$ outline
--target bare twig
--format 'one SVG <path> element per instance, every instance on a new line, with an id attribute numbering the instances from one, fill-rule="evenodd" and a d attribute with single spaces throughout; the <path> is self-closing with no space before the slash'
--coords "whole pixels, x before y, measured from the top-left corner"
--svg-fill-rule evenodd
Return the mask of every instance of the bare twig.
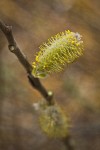
<path id="1" fill-rule="evenodd" d="M 27 72 L 29 81 L 34 88 L 39 91 L 42 95 L 47 101 L 49 105 L 53 104 L 53 95 L 52 93 L 47 91 L 41 83 L 39 79 L 34 77 L 31 73 L 32 71 L 32 67 L 31 65 L 26 58 L 26 57 L 22 52 L 18 46 L 13 36 L 12 31 L 12 27 L 5 24 L 0 20 L 0 28 L 6 37 L 8 41 L 8 47 L 11 52 L 15 54 L 22 65 L 23 65 Z M 67 135 L 67 137 L 63 139 L 64 144 L 65 144 L 67 149 L 70 150 L 74 150 L 74 149 L 71 142 L 70 138 Z"/>
<path id="2" fill-rule="evenodd" d="M 0 23 L 0 27 L 2 31 L 6 37 L 8 41 L 8 45 L 9 43 L 8 47 L 10 51 L 16 55 L 20 62 L 24 67 L 26 70 L 28 74 L 28 78 L 32 86 L 41 93 L 46 100 L 47 100 L 48 104 L 49 104 L 53 103 L 51 102 L 53 97 L 53 95 L 48 93 L 47 91 L 43 86 L 38 78 L 36 78 L 31 74 L 32 70 L 32 67 L 26 58 L 26 56 L 22 53 L 15 40 L 12 33 L 12 27 L 4 24 L 1 20 Z"/>
<path id="3" fill-rule="evenodd" d="M 68 136 L 63 139 L 62 141 L 65 145 L 68 150 L 74 150 L 74 144 L 69 134 Z"/>

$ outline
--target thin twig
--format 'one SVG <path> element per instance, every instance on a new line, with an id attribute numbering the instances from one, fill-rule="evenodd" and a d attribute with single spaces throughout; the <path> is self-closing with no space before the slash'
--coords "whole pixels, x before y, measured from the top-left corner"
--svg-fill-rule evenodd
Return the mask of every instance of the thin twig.
<path id="1" fill-rule="evenodd" d="M 53 100 L 53 95 L 52 93 L 47 91 L 41 83 L 39 79 L 34 77 L 31 73 L 32 71 L 32 67 L 31 65 L 26 58 L 26 57 L 22 52 L 18 46 L 13 36 L 12 30 L 12 26 L 9 26 L 5 24 L 0 20 L 0 28 L 4 34 L 8 41 L 8 47 L 11 52 L 15 54 L 22 65 L 23 65 L 27 72 L 29 81 L 34 88 L 39 91 L 42 95 L 47 101 L 49 105 L 53 104 L 55 102 L 51 101 Z M 68 135 L 67 137 L 63 139 L 63 141 L 65 145 L 68 150 L 74 150 L 74 148 L 73 147 L 70 139 Z"/>
<path id="2" fill-rule="evenodd" d="M 68 136 L 62 139 L 62 141 L 65 145 L 67 149 L 68 150 L 74 150 L 75 148 L 74 149 L 74 144 L 70 135 L 68 135 Z"/>
<path id="3" fill-rule="evenodd" d="M 11 52 L 15 54 L 22 65 L 23 65 L 26 70 L 28 74 L 28 78 L 32 86 L 41 93 L 43 97 L 47 100 L 48 104 L 51 104 L 52 102 L 53 94 L 49 94 L 49 93 L 44 87 L 41 83 L 39 79 L 34 77 L 31 73 L 32 71 L 32 67 L 31 65 L 26 58 L 26 57 L 22 52 L 18 46 L 13 36 L 12 31 L 12 27 L 5 24 L 1 21 L 0 22 L 0 27 L 2 31 L 6 37 L 8 41 L 8 47 Z"/>

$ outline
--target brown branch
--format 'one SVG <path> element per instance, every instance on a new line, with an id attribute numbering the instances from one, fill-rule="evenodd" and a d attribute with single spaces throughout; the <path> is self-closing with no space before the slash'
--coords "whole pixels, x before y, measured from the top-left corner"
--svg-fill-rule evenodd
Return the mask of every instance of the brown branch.
<path id="1" fill-rule="evenodd" d="M 62 139 L 62 141 L 65 145 L 68 150 L 74 150 L 75 149 L 74 146 L 73 142 L 69 134 L 68 136 Z"/>
<path id="2" fill-rule="evenodd" d="M 41 83 L 39 79 L 34 77 L 31 73 L 32 71 L 32 67 L 31 65 L 26 58 L 26 57 L 22 52 L 18 46 L 13 36 L 12 31 L 12 27 L 5 24 L 0 20 L 0 28 L 4 34 L 8 41 L 8 47 L 11 52 L 15 54 L 22 65 L 23 65 L 27 72 L 29 81 L 34 88 L 39 91 L 42 95 L 47 101 L 49 105 L 53 104 L 54 103 L 53 100 L 53 94 L 48 92 Z M 67 136 L 67 137 L 63 139 L 63 141 L 65 145 L 68 150 L 74 150 L 74 149 L 71 142 L 70 137 Z"/>
<path id="3" fill-rule="evenodd" d="M 52 100 L 53 96 L 52 94 L 48 94 L 50 93 L 44 88 L 39 79 L 34 77 L 31 73 L 32 71 L 32 67 L 31 65 L 26 58 L 26 57 L 22 52 L 18 46 L 13 36 L 12 31 L 12 27 L 5 24 L 0 20 L 0 27 L 1 29 L 8 41 L 8 47 L 11 52 L 15 54 L 20 62 L 24 67 L 26 70 L 28 74 L 28 78 L 32 86 L 41 93 L 43 97 L 47 100 L 48 104 L 52 104 Z"/>

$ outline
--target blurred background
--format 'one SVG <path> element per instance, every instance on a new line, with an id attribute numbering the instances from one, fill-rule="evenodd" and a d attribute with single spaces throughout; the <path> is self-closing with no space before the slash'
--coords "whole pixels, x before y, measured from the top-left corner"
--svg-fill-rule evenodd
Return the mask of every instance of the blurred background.
<path id="1" fill-rule="evenodd" d="M 13 26 L 13 33 L 17 41 L 19 46 L 23 51 L 31 64 L 33 60 L 34 62 L 35 54 L 38 50 L 39 45 L 46 41 L 50 36 L 57 34 L 57 33 L 68 29 L 74 32 L 79 32 L 83 37 L 84 44 L 85 50 L 84 55 L 78 59 L 78 61 L 71 64 L 62 72 L 57 74 L 52 75 L 42 80 L 41 81 L 47 90 L 53 90 L 55 98 L 58 104 L 63 108 L 70 119 L 70 133 L 72 138 L 75 143 L 75 150 L 100 150 L 100 50 L 99 46 L 100 42 L 100 1 L 98 0 L 38 0 L 2 0 L 0 3 L 0 18 L 6 23 Z M 39 127 L 37 119 L 37 115 L 34 110 L 33 103 L 39 101 L 43 98 L 37 91 L 32 88 L 27 79 L 27 74 L 23 67 L 18 61 L 15 55 L 10 52 L 7 47 L 7 41 L 2 32 L 0 30 L 0 150 L 54 150 L 65 150 L 64 144 L 58 139 L 50 139 L 43 133 Z"/>

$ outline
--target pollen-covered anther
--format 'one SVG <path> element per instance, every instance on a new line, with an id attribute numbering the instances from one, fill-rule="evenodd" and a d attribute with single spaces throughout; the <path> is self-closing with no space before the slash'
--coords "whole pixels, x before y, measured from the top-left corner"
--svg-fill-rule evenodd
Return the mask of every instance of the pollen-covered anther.
<path id="1" fill-rule="evenodd" d="M 36 63 L 34 61 L 32 64 L 33 69 L 34 68 L 36 68 Z"/>

